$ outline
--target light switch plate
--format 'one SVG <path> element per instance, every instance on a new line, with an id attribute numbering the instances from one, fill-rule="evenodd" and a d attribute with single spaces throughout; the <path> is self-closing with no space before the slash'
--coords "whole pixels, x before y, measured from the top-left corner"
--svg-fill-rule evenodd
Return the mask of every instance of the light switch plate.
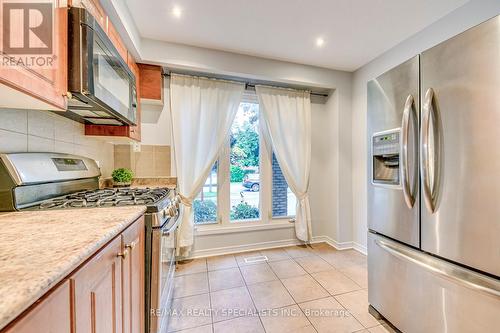
<path id="1" fill-rule="evenodd" d="M 133 152 L 140 152 L 141 150 L 141 144 L 138 142 L 134 142 L 133 144 L 132 142 Z"/>

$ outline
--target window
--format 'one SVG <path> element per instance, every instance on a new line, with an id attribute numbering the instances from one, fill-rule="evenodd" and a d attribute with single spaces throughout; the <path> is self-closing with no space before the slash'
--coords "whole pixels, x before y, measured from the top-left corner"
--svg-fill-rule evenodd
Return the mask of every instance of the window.
<path id="1" fill-rule="evenodd" d="M 262 134 L 262 122 L 260 118 L 259 105 L 256 101 L 256 95 L 252 98 L 244 97 L 235 116 L 226 144 L 204 185 L 203 189 L 194 201 L 195 224 L 200 225 L 234 225 L 240 223 L 248 224 L 257 223 L 268 223 L 274 218 L 291 217 L 295 215 L 296 198 L 290 190 L 284 178 L 280 168 Z"/>
<path id="2" fill-rule="evenodd" d="M 206 224 L 217 223 L 217 198 L 218 192 L 217 177 L 218 163 L 216 162 L 212 168 L 210 173 L 201 191 L 195 199 L 193 203 L 194 215 L 194 222 L 197 224 Z"/>
<path id="3" fill-rule="evenodd" d="M 236 221 L 255 220 L 260 218 L 260 174 L 259 170 L 260 162 L 259 123 L 259 105 L 254 103 L 241 103 L 236 115 L 231 129 L 230 140 L 230 213 L 230 221 Z"/>

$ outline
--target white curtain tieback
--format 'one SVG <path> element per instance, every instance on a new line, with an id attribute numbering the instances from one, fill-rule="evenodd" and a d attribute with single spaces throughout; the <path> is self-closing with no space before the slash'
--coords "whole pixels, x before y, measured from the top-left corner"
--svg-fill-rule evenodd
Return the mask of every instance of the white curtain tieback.
<path id="1" fill-rule="evenodd" d="M 179 193 L 178 194 L 179 198 L 180 196 L 181 202 L 182 204 L 187 207 L 192 207 L 193 203 L 193 202 L 194 201 L 189 198 Z"/>
<path id="2" fill-rule="evenodd" d="M 308 199 L 308 194 L 307 192 L 305 193 L 300 194 L 300 193 L 297 195 L 296 196 L 299 201 L 304 201 L 307 197 Z"/>

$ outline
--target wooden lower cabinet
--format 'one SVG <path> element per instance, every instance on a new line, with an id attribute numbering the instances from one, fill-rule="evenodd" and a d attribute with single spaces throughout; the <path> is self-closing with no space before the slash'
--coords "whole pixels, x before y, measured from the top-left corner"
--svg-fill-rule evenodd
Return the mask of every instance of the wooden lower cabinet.
<path id="1" fill-rule="evenodd" d="M 143 333 L 145 324 L 144 264 L 145 236 L 144 217 L 141 217 L 132 224 L 92 257 L 57 287 L 39 300 L 19 318 L 0 331 L 2 333 Z"/>
<path id="2" fill-rule="evenodd" d="M 37 332 L 58 333 L 67 333 L 71 332 L 70 292 L 69 281 L 66 280 L 54 290 L 40 300 L 30 309 L 26 315 L 5 330 L 5 333 L 33 333 Z"/>
<path id="3" fill-rule="evenodd" d="M 122 245 L 126 254 L 123 260 L 122 268 L 123 304 L 123 333 L 144 333 L 145 307 L 144 279 L 145 259 L 145 232 L 144 219 L 142 218 L 127 229 L 122 234 Z"/>
<path id="4" fill-rule="evenodd" d="M 121 238 L 117 237 L 110 243 L 70 278 L 71 285 L 73 293 L 73 308 L 74 328 L 75 332 L 88 332 L 117 333 L 122 332 L 122 256 L 122 249 Z"/>
<path id="5" fill-rule="evenodd" d="M 74 328 L 76 333 L 85 332 L 108 333 L 144 333 L 144 232 L 144 218 L 142 217 L 124 231 L 74 274 L 70 279 L 72 289 L 74 297 L 73 302 Z"/>

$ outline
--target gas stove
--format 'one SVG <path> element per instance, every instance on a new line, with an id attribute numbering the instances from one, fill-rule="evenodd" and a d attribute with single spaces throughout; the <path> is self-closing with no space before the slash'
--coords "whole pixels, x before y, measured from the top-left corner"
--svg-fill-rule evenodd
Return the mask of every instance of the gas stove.
<path id="1" fill-rule="evenodd" d="M 30 209 L 54 209 L 77 208 L 112 207 L 117 206 L 140 205 L 147 205 L 147 212 L 153 212 L 161 210 L 171 199 L 171 193 L 173 190 L 166 188 L 105 188 L 107 189 L 88 190 L 80 191 L 66 195 L 42 201 L 40 204 L 30 207 Z"/>
<path id="2" fill-rule="evenodd" d="M 9 154 L 0 154 L 0 211 L 39 210 L 44 210 L 109 207 L 115 207 L 133 205 L 146 205 L 146 212 L 156 216 L 152 219 L 153 227 L 163 225 L 168 219 L 177 215 L 180 202 L 179 198 L 175 196 L 175 190 L 164 188 L 113 188 L 99 189 L 99 183 L 100 171 L 96 161 L 86 157 L 57 153 L 13 153 Z"/>

